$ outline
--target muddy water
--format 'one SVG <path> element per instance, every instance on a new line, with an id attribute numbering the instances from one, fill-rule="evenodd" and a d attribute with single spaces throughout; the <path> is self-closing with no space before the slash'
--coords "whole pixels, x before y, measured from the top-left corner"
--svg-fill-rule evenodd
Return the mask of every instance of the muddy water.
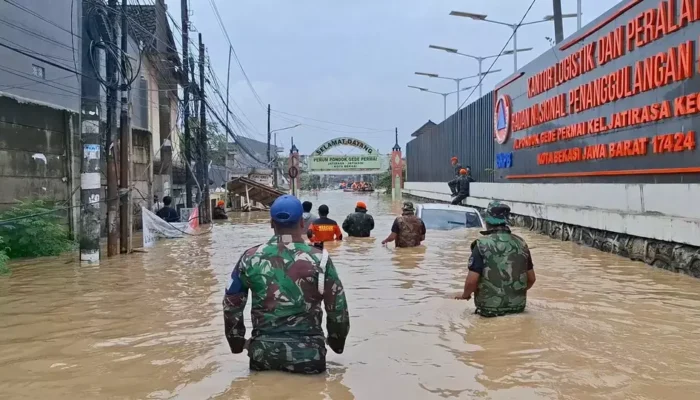
<path id="1" fill-rule="evenodd" d="M 538 281 L 529 296 L 528 311 L 522 315 L 485 320 L 473 315 L 473 304 L 449 299 L 461 290 L 468 254 L 468 242 L 477 232 L 429 232 L 424 247 L 398 250 L 380 246 L 399 207 L 376 195 L 323 194 L 307 198 L 316 204 L 329 203 L 332 217 L 341 220 L 359 199 L 366 201 L 376 220 L 375 238 L 350 240 L 329 247 L 346 288 L 351 316 L 351 331 L 344 355 L 329 354 L 329 372 L 323 376 L 303 377 L 277 373 L 249 373 L 245 355 L 231 355 L 224 340 L 220 301 L 229 272 L 242 250 L 268 238 L 270 231 L 265 214 L 234 215 L 232 223 L 218 224 L 210 235 L 162 242 L 150 252 L 111 260 L 98 267 L 80 267 L 69 258 L 15 264 L 12 276 L 0 278 L 0 398 L 5 399 L 405 399 L 475 398 L 486 399 L 696 399 L 700 388 L 700 281 L 658 270 L 597 251 L 523 232 L 533 251 Z"/>

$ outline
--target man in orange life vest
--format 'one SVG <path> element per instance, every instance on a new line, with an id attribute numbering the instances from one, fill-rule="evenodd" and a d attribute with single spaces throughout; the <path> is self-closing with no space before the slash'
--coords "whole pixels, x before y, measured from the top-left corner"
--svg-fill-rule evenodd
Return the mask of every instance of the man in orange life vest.
<path id="1" fill-rule="evenodd" d="M 336 221 L 328 218 L 329 210 L 328 206 L 324 204 L 319 207 L 318 210 L 319 217 L 311 223 L 307 232 L 307 235 L 313 244 L 336 240 L 342 240 L 342 233 Z"/>

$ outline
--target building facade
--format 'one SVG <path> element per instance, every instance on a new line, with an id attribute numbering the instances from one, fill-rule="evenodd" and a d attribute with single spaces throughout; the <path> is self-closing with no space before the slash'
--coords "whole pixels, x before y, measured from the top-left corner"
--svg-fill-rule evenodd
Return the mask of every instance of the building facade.
<path id="1" fill-rule="evenodd" d="M 106 76 L 104 52 L 91 40 L 90 22 L 94 20 L 94 9 L 101 4 L 94 0 L 0 1 L 0 186 L 0 210 L 23 200 L 40 198 L 71 207 L 67 219 L 73 232 L 78 228 L 81 149 L 80 112 L 83 101 L 99 101 L 101 105 L 101 130 L 105 129 L 105 90 L 98 78 Z M 154 194 L 162 195 L 170 189 L 171 163 L 183 165 L 181 160 L 172 160 L 172 149 L 179 152 L 179 101 L 177 95 L 180 62 L 168 22 L 164 0 L 157 0 L 154 5 L 129 7 L 128 56 L 133 67 L 139 71 L 128 95 L 132 130 L 131 147 L 133 196 L 136 207 L 150 206 Z M 104 170 L 106 149 L 103 140 L 101 156 Z M 114 150 L 118 157 L 120 144 L 116 136 Z"/>

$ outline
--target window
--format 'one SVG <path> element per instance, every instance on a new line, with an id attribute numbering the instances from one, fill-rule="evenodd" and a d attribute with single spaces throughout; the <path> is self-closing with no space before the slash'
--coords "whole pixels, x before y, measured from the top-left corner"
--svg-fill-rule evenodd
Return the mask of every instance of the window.
<path id="1" fill-rule="evenodd" d="M 35 76 L 42 79 L 45 79 L 45 71 L 44 67 L 32 64 L 33 74 Z"/>
<path id="2" fill-rule="evenodd" d="M 462 228 L 478 228 L 482 227 L 478 214 L 470 211 L 433 209 L 424 209 L 421 216 L 420 216 L 426 226 L 427 229 L 435 229 L 448 230 Z"/>

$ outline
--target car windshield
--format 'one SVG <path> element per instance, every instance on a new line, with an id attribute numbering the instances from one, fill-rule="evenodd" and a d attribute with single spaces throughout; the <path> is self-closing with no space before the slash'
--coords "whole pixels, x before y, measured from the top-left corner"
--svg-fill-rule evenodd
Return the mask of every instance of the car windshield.
<path id="1" fill-rule="evenodd" d="M 427 229 L 434 229 L 447 230 L 465 228 L 480 228 L 482 227 L 480 219 L 477 213 L 472 211 L 451 210 L 441 209 L 422 209 L 421 217 Z"/>

